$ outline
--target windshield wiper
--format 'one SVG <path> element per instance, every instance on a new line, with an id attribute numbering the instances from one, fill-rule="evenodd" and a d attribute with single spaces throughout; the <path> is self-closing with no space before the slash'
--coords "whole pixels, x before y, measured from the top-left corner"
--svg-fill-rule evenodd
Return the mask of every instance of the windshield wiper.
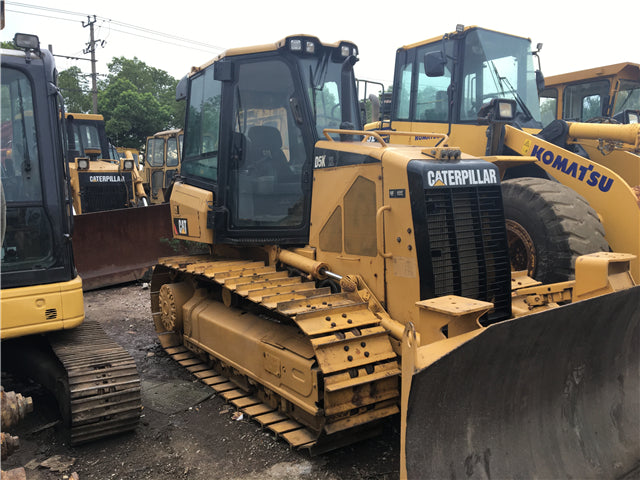
<path id="1" fill-rule="evenodd" d="M 514 98 L 523 112 L 528 118 L 533 119 L 533 116 L 531 112 L 520 95 L 510 82 L 507 77 L 501 77 L 494 62 L 490 60 L 490 63 L 493 68 L 494 73 L 498 80 L 500 89 L 500 93 L 504 95 L 506 93 L 503 87 L 503 82 L 507 85 L 508 91 Z"/>

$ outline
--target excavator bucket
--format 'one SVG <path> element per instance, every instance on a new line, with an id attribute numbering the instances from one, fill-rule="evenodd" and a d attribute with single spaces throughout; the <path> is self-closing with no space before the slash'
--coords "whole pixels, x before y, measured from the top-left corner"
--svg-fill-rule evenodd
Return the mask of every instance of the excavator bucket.
<path id="1" fill-rule="evenodd" d="M 85 291 L 140 279 L 156 263 L 158 258 L 176 254 L 167 241 L 173 238 L 169 203 L 147 207 L 120 209 L 78 215 L 74 217 L 73 249 L 76 267 L 83 280 L 83 287 Z"/>
<path id="2" fill-rule="evenodd" d="M 409 369 L 415 374 L 404 379 L 411 387 L 406 389 L 403 383 L 401 476 L 410 479 L 437 478 L 464 479 L 519 478 L 633 478 L 640 473 L 640 285 L 633 288 L 496 324 L 468 336 L 465 342 L 435 360 L 434 344 L 419 348 L 411 341 L 410 328 L 404 331 L 403 353 L 403 377 Z"/>

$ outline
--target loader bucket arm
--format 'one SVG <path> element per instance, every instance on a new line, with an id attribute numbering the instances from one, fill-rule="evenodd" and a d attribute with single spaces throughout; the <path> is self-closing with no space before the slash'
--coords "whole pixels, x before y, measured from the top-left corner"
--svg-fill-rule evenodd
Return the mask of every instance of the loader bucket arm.
<path id="1" fill-rule="evenodd" d="M 619 478 L 640 467 L 640 352 L 640 286 L 492 325 L 437 360 L 425 365 L 420 363 L 434 353 L 437 343 L 417 348 L 405 329 L 403 344 L 403 375 L 414 362 L 410 391 L 405 391 L 403 382 L 402 432 L 405 445 L 401 453 L 401 477 L 413 478 Z"/>

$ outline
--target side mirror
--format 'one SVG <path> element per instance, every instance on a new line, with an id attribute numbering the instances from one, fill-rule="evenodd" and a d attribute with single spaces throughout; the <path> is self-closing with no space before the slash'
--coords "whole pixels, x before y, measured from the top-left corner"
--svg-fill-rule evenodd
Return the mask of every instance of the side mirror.
<path id="1" fill-rule="evenodd" d="M 176 101 L 181 101 L 186 99 L 187 98 L 188 88 L 188 80 L 187 76 L 184 76 L 179 82 L 176 88 Z"/>
<path id="2" fill-rule="evenodd" d="M 545 81 L 544 76 L 541 71 L 542 70 L 537 70 L 535 71 L 536 77 L 536 84 L 538 92 L 538 94 L 542 93 L 542 92 L 545 88 Z"/>
<path id="3" fill-rule="evenodd" d="M 429 77 L 439 77 L 444 76 L 445 72 L 445 66 L 447 62 L 443 51 L 437 52 L 431 52 L 425 53 L 424 58 L 424 66 L 425 74 Z"/>

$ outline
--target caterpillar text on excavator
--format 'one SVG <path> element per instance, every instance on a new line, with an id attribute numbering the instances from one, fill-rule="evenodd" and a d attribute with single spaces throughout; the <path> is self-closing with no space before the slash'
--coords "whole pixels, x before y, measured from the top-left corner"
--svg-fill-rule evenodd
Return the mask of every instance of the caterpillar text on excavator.
<path id="1" fill-rule="evenodd" d="M 87 442 L 134 429 L 137 425 L 141 410 L 140 383 L 134 359 L 126 351 L 107 336 L 98 323 L 85 321 L 84 314 L 82 280 L 76 270 L 72 248 L 73 221 L 64 114 L 53 56 L 49 51 L 39 48 L 39 40 L 35 35 L 16 34 L 14 41 L 19 50 L 2 50 L 1 120 L 2 128 L 2 179 L 1 307 L 2 369 L 25 374 L 55 393 L 72 444 Z"/>
<path id="2" fill-rule="evenodd" d="M 154 270 L 151 285 L 152 316 L 161 345 L 175 359 L 232 404 L 297 448 L 321 453 L 378 433 L 382 421 L 400 415 L 402 478 L 574 478 L 623 476 L 639 466 L 639 357 L 640 290 L 629 270 L 636 257 L 623 251 L 590 253 L 576 258 L 574 278 L 544 285 L 521 272 L 511 272 L 499 166 L 454 145 L 445 132 L 423 134 L 448 146 L 413 146 L 387 143 L 380 132 L 362 130 L 353 71 L 359 52 L 352 42 L 323 43 L 313 36 L 293 35 L 271 44 L 229 50 L 188 74 L 178 85 L 176 98 L 187 101 L 181 174 L 173 185 L 170 206 L 175 238 L 209 244 L 210 255 L 162 257 Z M 501 159 L 519 166 L 521 157 L 514 155 Z M 395 132 L 395 136 L 415 137 L 415 133 Z"/>

